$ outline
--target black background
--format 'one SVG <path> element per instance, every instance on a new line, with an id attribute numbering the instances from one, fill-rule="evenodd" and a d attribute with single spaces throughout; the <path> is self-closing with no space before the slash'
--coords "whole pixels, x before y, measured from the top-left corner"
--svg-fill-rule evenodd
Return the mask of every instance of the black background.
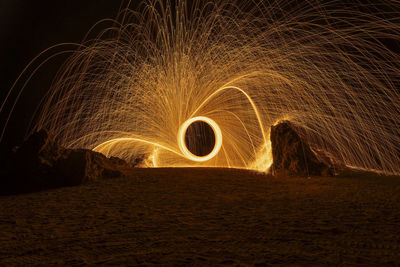
<path id="1" fill-rule="evenodd" d="M 126 6 L 128 1 L 108 0 L 0 0 L 0 54 L 1 58 L 0 69 L 0 95 L 1 103 L 14 82 L 26 65 L 38 54 L 49 47 L 61 43 L 80 43 L 90 28 L 98 21 L 105 18 L 115 19 L 121 6 Z M 27 125 L 30 120 L 30 116 L 43 95 L 48 88 L 57 70 L 66 57 L 60 57 L 49 62 L 31 82 L 24 92 L 8 126 L 6 135 L 1 143 L 2 153 L 23 141 Z M 5 118 L 4 113 L 0 120 L 2 128 Z M 138 1 L 132 1 L 131 7 L 136 5 Z M 6 111 L 10 108 L 8 104 Z M 17 95 L 13 94 L 12 98 Z"/>

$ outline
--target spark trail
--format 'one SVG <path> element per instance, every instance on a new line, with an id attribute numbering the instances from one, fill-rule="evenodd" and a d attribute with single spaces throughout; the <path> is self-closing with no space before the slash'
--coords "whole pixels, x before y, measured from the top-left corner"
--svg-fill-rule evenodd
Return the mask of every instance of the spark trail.
<path id="1" fill-rule="evenodd" d="M 82 42 L 63 65 L 33 119 L 33 125 L 28 132 L 47 127 L 66 147 L 94 149 L 109 156 L 117 156 L 130 161 L 141 155 L 147 155 L 147 166 L 206 166 L 243 168 L 267 171 L 272 162 L 269 127 L 286 118 L 305 129 L 304 134 L 314 148 L 349 166 L 389 173 L 400 174 L 400 95 L 399 91 L 400 65 L 399 53 L 390 46 L 400 41 L 400 4 L 396 1 L 355 1 L 345 4 L 340 1 L 313 1 L 296 5 L 288 1 L 190 1 L 155 1 L 144 1 L 138 10 L 123 9 L 117 18 L 95 38 Z M 190 123 L 199 119 L 209 124 L 215 135 L 215 147 L 209 155 L 198 157 L 186 149 L 184 133 Z"/>

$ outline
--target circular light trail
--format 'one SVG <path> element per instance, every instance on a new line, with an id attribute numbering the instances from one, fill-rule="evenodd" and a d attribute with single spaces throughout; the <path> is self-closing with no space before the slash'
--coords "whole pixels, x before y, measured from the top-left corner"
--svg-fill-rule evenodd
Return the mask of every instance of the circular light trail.
<path id="1" fill-rule="evenodd" d="M 180 127 L 177 138 L 179 147 L 184 156 L 189 159 L 193 161 L 202 162 L 212 159 L 213 157 L 217 155 L 222 145 L 222 133 L 217 123 L 213 120 L 207 117 L 203 116 L 198 116 L 187 120 Z M 190 152 L 186 145 L 185 138 L 186 132 L 189 126 L 193 123 L 199 121 L 207 123 L 212 129 L 214 133 L 215 137 L 215 144 L 213 149 L 208 155 L 202 156 L 197 156 Z"/>

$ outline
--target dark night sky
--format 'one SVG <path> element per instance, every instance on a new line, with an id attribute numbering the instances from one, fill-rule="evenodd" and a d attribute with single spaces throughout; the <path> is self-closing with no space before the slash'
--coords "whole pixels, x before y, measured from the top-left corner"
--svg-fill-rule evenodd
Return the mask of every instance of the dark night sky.
<path id="1" fill-rule="evenodd" d="M 0 10 L 1 50 L 3 62 L 2 63 L 2 82 L 9 83 L 31 59 L 41 51 L 52 45 L 63 42 L 80 42 L 90 27 L 100 19 L 108 17 L 114 18 L 118 12 L 119 6 L 118 1 L 106 0 L 87 0 L 83 1 L 71 0 L 58 0 L 56 1 L 44 0 L 33 1 L 29 0 L 2 0 L 0 3 Z"/>
<path id="2" fill-rule="evenodd" d="M 90 27 L 98 21 L 105 18 L 115 18 L 120 7 L 121 1 L 114 0 L 23 0 L 0 0 L 0 53 L 1 58 L 0 69 L 0 99 L 3 100 L 9 89 L 19 74 L 28 63 L 32 59 L 43 50 L 55 44 L 66 42 L 75 42 L 80 43 Z M 23 137 L 25 128 L 31 111 L 43 93 L 48 87 L 58 67 L 65 59 L 60 58 L 49 63 L 30 84 L 20 104 L 24 106 L 20 113 L 16 113 L 10 125 L 10 133 L 1 146 L 2 150 L 21 142 Z"/>
<path id="3" fill-rule="evenodd" d="M 0 54 L 1 58 L 0 69 L 0 98 L 2 103 L 6 94 L 18 75 L 29 62 L 40 52 L 53 45 L 65 42 L 71 42 L 80 43 L 91 26 L 100 20 L 106 18 L 115 18 L 121 5 L 125 6 L 128 0 L 0 0 Z M 16 109 L 17 111 L 9 124 L 9 131 L 0 145 L 2 151 L 22 142 L 24 137 L 26 128 L 32 113 L 43 94 L 48 88 L 59 66 L 67 58 L 63 57 L 48 63 L 29 84 Z M 400 51 L 400 45 L 390 43 L 388 46 L 396 51 Z M 141 0 L 132 0 L 131 8 L 135 8 Z M 3 127 L 4 114 L 0 118 L 0 127 Z"/>

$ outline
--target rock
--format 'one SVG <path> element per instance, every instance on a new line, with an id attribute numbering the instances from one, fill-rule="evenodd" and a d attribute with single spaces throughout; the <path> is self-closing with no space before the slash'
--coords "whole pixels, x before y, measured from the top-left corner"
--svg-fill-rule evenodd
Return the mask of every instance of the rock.
<path id="1" fill-rule="evenodd" d="M 271 133 L 270 137 L 271 139 L 273 160 L 272 171 L 275 175 L 285 175 L 308 176 L 314 175 L 317 176 L 333 176 L 333 170 L 331 165 L 327 159 L 323 160 L 317 157 L 306 140 L 301 138 L 298 133 L 298 129 L 289 121 L 284 121 L 276 125 L 271 127 Z"/>
<path id="2" fill-rule="evenodd" d="M 122 176 L 123 174 L 122 170 L 132 167 L 123 160 L 115 157 L 109 158 L 100 153 L 85 149 L 67 149 L 57 144 L 52 136 L 46 130 L 42 130 L 31 135 L 21 146 L 16 148 L 6 160 L 5 164 L 6 168 L 2 170 L 0 179 L 0 194 L 11 194 L 37 191 L 65 186 L 72 186 L 90 182 L 103 178 L 110 178 Z"/>
<path id="3" fill-rule="evenodd" d="M 146 157 L 147 156 L 143 154 L 141 155 L 137 155 L 134 161 L 132 163 L 131 161 L 131 166 L 134 167 L 144 167 L 148 166 L 146 164 L 146 160 L 148 156 Z"/>

